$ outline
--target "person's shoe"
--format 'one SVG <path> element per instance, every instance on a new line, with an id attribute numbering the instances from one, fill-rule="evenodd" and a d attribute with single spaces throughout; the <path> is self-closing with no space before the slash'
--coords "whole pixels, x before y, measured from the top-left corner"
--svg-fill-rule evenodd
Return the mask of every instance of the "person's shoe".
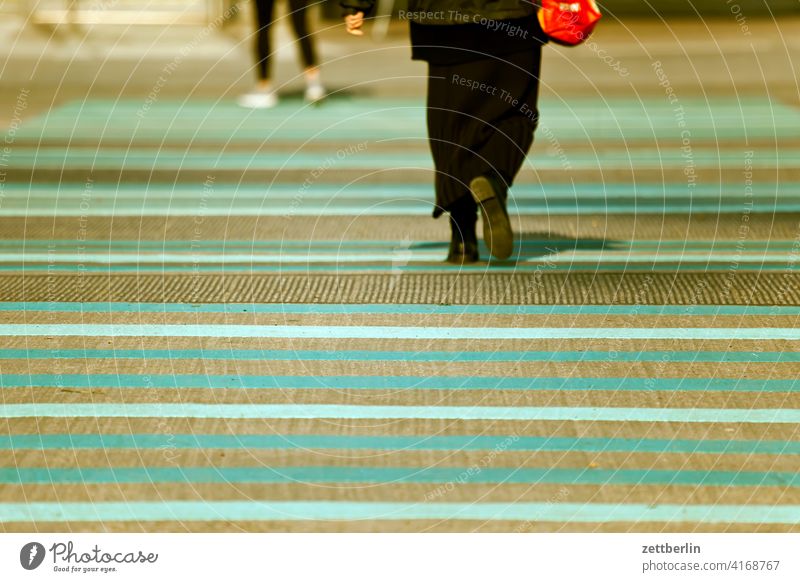
<path id="1" fill-rule="evenodd" d="M 472 263 L 479 261 L 479 254 L 477 242 L 470 241 L 466 242 L 454 238 L 451 241 L 448 254 L 446 261 L 452 264 L 460 265 Z"/>
<path id="2" fill-rule="evenodd" d="M 278 98 L 275 92 L 271 90 L 267 91 L 256 89 L 239 97 L 238 104 L 242 107 L 254 109 L 266 109 L 275 107 L 278 103 Z"/>
<path id="3" fill-rule="evenodd" d="M 505 192 L 496 185 L 495 181 L 486 176 L 479 176 L 471 181 L 469 187 L 472 195 L 481 210 L 483 221 L 483 232 L 485 243 L 494 257 L 503 260 L 509 258 L 513 251 L 513 233 L 506 208 Z"/>
<path id="4" fill-rule="evenodd" d="M 472 216 L 468 217 L 458 214 L 454 217 L 452 213 L 450 217 L 451 235 L 451 240 L 446 261 L 452 264 L 460 265 L 477 262 L 479 258 L 477 235 L 475 229 L 475 224 L 477 217 L 473 211 Z"/>
<path id="5" fill-rule="evenodd" d="M 326 95 L 325 89 L 321 83 L 317 81 L 318 82 L 312 82 L 308 84 L 305 91 L 304 98 L 307 103 L 316 103 L 324 99 Z"/>

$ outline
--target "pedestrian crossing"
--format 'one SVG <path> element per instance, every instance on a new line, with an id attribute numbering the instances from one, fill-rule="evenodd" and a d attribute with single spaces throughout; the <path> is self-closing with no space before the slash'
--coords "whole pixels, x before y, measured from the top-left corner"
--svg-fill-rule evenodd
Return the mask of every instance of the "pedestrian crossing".
<path id="1" fill-rule="evenodd" d="M 4 531 L 720 531 L 797 531 L 800 520 L 800 350 L 798 258 L 800 254 L 800 109 L 757 97 L 681 99 L 679 110 L 660 96 L 595 100 L 544 98 L 538 142 L 512 192 L 511 210 L 518 238 L 512 261 L 487 260 L 463 268 L 443 263 L 449 234 L 446 220 L 432 221 L 432 176 L 421 101 L 334 97 L 318 108 L 286 100 L 270 111 L 244 111 L 228 101 L 156 101 L 144 109 L 136 99 L 74 101 L 27 121 L 16 130 L 0 190 L 0 525 Z"/>
<path id="2" fill-rule="evenodd" d="M 27 123 L 15 133 L 19 142 L 47 135 L 48 142 L 76 143 L 115 140 L 127 147 L 135 148 L 137 142 L 153 140 L 162 146 L 175 143 L 185 148 L 205 141 L 220 144 L 255 143 L 267 149 L 283 149 L 287 139 L 295 152 L 320 141 L 336 143 L 324 145 L 329 154 L 369 153 L 371 142 L 360 153 L 357 146 L 367 140 L 385 143 L 400 140 L 426 143 L 425 108 L 421 99 L 400 99 L 339 96 L 335 92 L 321 108 L 286 99 L 270 110 L 239 109 L 231 100 L 201 100 L 182 101 L 159 99 L 143 112 L 139 99 L 75 100 Z M 593 149 L 592 143 L 625 147 L 628 140 L 657 142 L 674 140 L 682 144 L 682 132 L 687 129 L 691 139 L 709 141 L 726 150 L 731 147 L 722 140 L 763 140 L 773 142 L 777 138 L 796 138 L 800 129 L 800 112 L 792 105 L 759 97 L 724 97 L 718 96 L 684 97 L 676 104 L 661 96 L 589 98 L 575 96 L 545 95 L 540 104 L 540 141 L 552 145 L 563 140 L 570 148 Z M 734 151 L 747 149 L 748 141 L 734 143 Z M 315 162 L 325 162 L 324 155 Z"/>

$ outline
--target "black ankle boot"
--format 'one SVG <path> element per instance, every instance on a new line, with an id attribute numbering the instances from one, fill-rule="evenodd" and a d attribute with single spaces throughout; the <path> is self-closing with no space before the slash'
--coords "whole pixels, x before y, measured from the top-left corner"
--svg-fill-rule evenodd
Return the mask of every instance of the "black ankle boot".
<path id="1" fill-rule="evenodd" d="M 451 225 L 451 240 L 448 254 L 446 262 L 458 265 L 477 262 L 479 259 L 479 255 L 477 237 L 475 226 L 477 217 L 464 219 L 463 217 L 455 218 L 451 215 L 450 221 Z"/>
<path id="2" fill-rule="evenodd" d="M 504 260 L 510 257 L 513 251 L 514 237 L 506 207 L 507 191 L 501 180 L 493 175 L 484 175 L 473 179 L 470 183 L 471 194 L 481 211 L 483 222 L 483 232 L 485 242 L 493 256 L 499 259 Z"/>

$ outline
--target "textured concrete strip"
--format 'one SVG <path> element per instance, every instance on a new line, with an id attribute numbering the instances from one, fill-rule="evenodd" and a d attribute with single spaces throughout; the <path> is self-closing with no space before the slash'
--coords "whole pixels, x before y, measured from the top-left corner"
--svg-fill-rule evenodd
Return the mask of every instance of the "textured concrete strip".
<path id="1" fill-rule="evenodd" d="M 109 317 L 111 314 L 149 316 L 156 314 L 170 317 L 174 314 L 192 314 L 197 317 L 212 314 L 224 314 L 229 317 L 246 315 L 255 316 L 326 316 L 335 315 L 340 317 L 369 316 L 376 318 L 397 315 L 435 317 L 441 316 L 458 317 L 486 316 L 524 318 L 528 317 L 597 316 L 607 318 L 623 318 L 627 321 L 633 318 L 665 317 L 676 318 L 690 326 L 691 320 L 702 317 L 736 321 L 742 318 L 769 323 L 777 317 L 800 318 L 800 307 L 788 306 L 645 305 L 438 305 L 412 304 L 311 304 L 279 303 L 213 303 L 197 304 L 175 303 L 79 302 L 0 302 L 0 313 L 24 312 L 30 317 L 40 317 L 47 313 L 49 318 L 65 317 L 69 314 L 81 314 L 82 318 L 98 313 Z"/>
<path id="2" fill-rule="evenodd" d="M 376 303 L 514 305 L 522 304 L 597 305 L 621 304 L 664 305 L 800 305 L 800 273 L 759 273 L 745 272 L 711 273 L 571 273 L 495 274 L 488 270 L 486 274 L 375 275 L 370 276 L 302 275 L 267 276 L 263 275 L 198 276 L 184 275 L 159 276 L 155 275 L 84 276 L 46 275 L 3 275 L 4 299 L 11 301 L 80 301 L 173 302 L 177 301 L 226 303 L 233 302 L 342 303 Z"/>

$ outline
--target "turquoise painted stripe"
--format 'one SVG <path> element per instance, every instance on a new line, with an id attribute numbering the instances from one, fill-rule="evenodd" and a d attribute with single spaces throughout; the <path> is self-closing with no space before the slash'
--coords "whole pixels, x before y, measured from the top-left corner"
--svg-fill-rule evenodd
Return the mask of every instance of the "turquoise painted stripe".
<path id="1" fill-rule="evenodd" d="M 30 145 L 43 141 L 63 140 L 73 145 L 85 141 L 95 145 L 99 138 L 137 143 L 146 142 L 169 145 L 183 146 L 189 141 L 199 144 L 218 143 L 222 146 L 251 141 L 258 146 L 266 140 L 302 142 L 312 139 L 317 142 L 330 143 L 329 157 L 334 154 L 342 142 L 352 142 L 356 134 L 358 140 L 376 143 L 389 139 L 400 140 L 406 143 L 423 143 L 428 137 L 423 123 L 415 119 L 410 121 L 391 124 L 376 118 L 351 126 L 346 129 L 328 124 L 324 128 L 295 124 L 280 126 L 245 126 L 234 120 L 228 127 L 202 119 L 188 120 L 153 120 L 135 127 L 128 125 L 118 125 L 119 117 L 110 120 L 111 126 L 101 126 L 81 120 L 70 123 L 52 123 L 35 127 L 27 125 L 17 133 L 16 143 Z M 584 115 L 579 118 L 567 119 L 543 118 L 540 127 L 548 126 L 566 147 L 572 139 L 582 146 L 588 138 L 593 142 L 616 146 L 636 140 L 646 140 L 648 146 L 657 140 L 677 146 L 681 139 L 673 118 L 671 126 L 668 119 L 654 119 L 651 127 L 621 122 L 617 124 L 593 121 Z M 792 122 L 775 126 L 767 120 L 759 121 L 754 119 L 745 124 L 725 119 L 716 123 L 693 123 L 691 130 L 693 140 L 721 141 L 754 139 L 794 139 L 800 131 L 800 124 Z"/>
<path id="2" fill-rule="evenodd" d="M 571 523 L 605 523 L 616 522 L 649 523 L 675 522 L 771 524 L 795 525 L 800 522 L 800 505 L 733 505 L 713 504 L 709 505 L 566 503 L 414 503 L 233 501 L 183 501 L 127 502 L 64 503 L 50 502 L 16 503 L 0 503 L 0 522 L 98 522 L 121 521 L 226 521 L 365 520 L 505 520 Z"/>
<path id="3" fill-rule="evenodd" d="M 798 115 L 797 111 L 778 101 L 766 99 L 762 97 L 742 95 L 734 97 L 718 96 L 711 101 L 701 96 L 681 98 L 681 103 L 689 110 L 709 116 L 711 112 L 717 112 L 717 116 L 724 112 L 737 119 L 742 118 L 747 113 L 752 113 L 757 117 L 772 118 L 769 114 L 782 112 L 789 116 Z M 270 117 L 281 119 L 285 117 L 286 110 L 296 110 L 296 102 L 281 102 L 277 108 L 256 110 L 252 113 L 242 109 L 232 101 L 203 100 L 198 98 L 187 101 L 183 99 L 164 99 L 154 103 L 147 113 L 172 115 L 176 112 L 207 114 L 212 107 L 215 114 L 231 116 L 235 118 Z M 366 106 L 400 111 L 417 109 L 424 111 L 422 102 L 417 98 L 383 97 L 347 97 L 343 96 L 326 101 L 323 108 L 304 108 L 303 115 L 326 116 L 344 110 L 363 111 Z M 130 98 L 126 99 L 75 99 L 54 110 L 65 115 L 83 111 L 94 113 L 109 110 L 135 113 L 141 109 L 141 99 Z M 652 108 L 657 112 L 675 117 L 672 106 L 659 95 L 647 98 L 635 98 L 612 96 L 602 99 L 602 107 L 612 109 L 621 108 L 623 112 L 632 108 Z M 578 96 L 567 101 L 558 97 L 545 95 L 542 99 L 542 105 L 555 110 L 568 112 L 586 110 L 596 114 L 598 106 L 597 99 Z"/>
<path id="4" fill-rule="evenodd" d="M 527 484 L 606 485 L 659 485 L 744 487 L 775 486 L 792 488 L 800 486 L 800 473 L 774 472 L 674 470 L 535 468 L 484 467 L 470 475 L 467 468 L 435 467 L 388 467 L 291 466 L 287 467 L 158 467 L 70 468 L 0 468 L 0 484 L 57 484 L 164 483 L 424 483 Z"/>
<path id="5" fill-rule="evenodd" d="M 303 205 L 294 209 L 290 204 L 271 204 L 210 203 L 202 213 L 207 217 L 253 216 L 397 216 L 430 216 L 432 204 L 428 202 L 412 202 L 390 202 L 369 205 L 359 204 Z M 687 200 L 676 203 L 650 205 L 632 201 L 621 203 L 574 203 L 564 204 L 544 202 L 538 203 L 523 203 L 515 206 L 514 212 L 523 215 L 549 215 L 594 214 L 603 213 L 629 215 L 656 214 L 743 213 L 742 203 L 714 202 Z M 51 204 L 32 205 L 26 202 L 7 201 L 0 210 L 0 216 L 17 217 L 44 217 L 61 216 L 65 217 L 102 216 L 165 216 L 184 217 L 198 214 L 196 209 L 171 204 L 131 203 L 107 203 L 99 202 L 84 212 L 76 203 L 69 208 L 60 203 L 56 208 Z M 750 211 L 755 213 L 800 212 L 800 202 L 766 202 L 753 205 Z"/>
<path id="6" fill-rule="evenodd" d="M 76 107 L 61 107 L 26 123 L 23 129 L 92 127 L 113 129 L 117 127 L 132 128 L 139 126 L 169 128 L 211 127 L 221 129 L 248 125 L 263 131 L 290 124 L 294 127 L 314 128 L 324 123 L 336 126 L 342 125 L 342 115 L 347 115 L 360 125 L 378 124 L 382 127 L 401 127 L 413 122 L 424 123 L 425 108 L 423 99 L 400 101 L 381 99 L 341 100 L 329 103 L 318 111 L 298 106 L 290 100 L 269 111 L 236 111 L 234 103 L 180 104 L 148 110 L 144 117 L 133 115 L 141 110 L 141 103 L 103 103 L 93 100 Z M 664 102 L 655 99 L 605 101 L 591 105 L 570 100 L 569 104 L 543 100 L 541 104 L 543 121 L 553 130 L 565 123 L 600 125 L 610 127 L 644 127 L 652 132 L 654 127 L 675 128 L 674 111 L 664 107 Z M 744 106 L 716 99 L 712 102 L 688 104 L 685 110 L 691 127 L 775 129 L 798 126 L 797 109 L 765 100 Z M 631 115 L 632 109 L 645 116 L 635 117 L 637 125 Z"/>
<path id="7" fill-rule="evenodd" d="M 444 362 L 651 362 L 668 363 L 672 362 L 735 363 L 800 363 L 800 352 L 674 351 L 585 351 L 545 352 L 541 351 L 477 352 L 436 351 L 430 352 L 345 350 L 330 351 L 316 350 L 177 349 L 17 349 L 1 348 L 0 359 L 143 359 L 184 359 L 262 361 L 385 361 Z"/>
<path id="8" fill-rule="evenodd" d="M 773 441 L 657 439 L 591 438 L 470 435 L 466 436 L 377 436 L 277 434 L 254 435 L 210 434 L 33 434 L 29 435 L 0 435 L 0 449 L 70 450 L 85 449 L 123 449 L 127 448 L 146 449 L 256 449 L 389 450 L 393 451 L 410 450 L 496 450 L 523 451 L 665 453 L 702 454 L 747 454 L 800 455 L 800 441 Z"/>
<path id="9" fill-rule="evenodd" d="M 323 125 L 345 131 L 342 115 L 349 114 L 347 121 L 365 127 L 377 125 L 382 128 L 409 128 L 411 124 L 424 123 L 425 112 L 424 101 L 420 99 L 393 106 L 382 99 L 348 103 L 340 103 L 320 112 L 313 112 L 307 107 L 299 108 L 290 103 L 285 107 L 279 106 L 268 112 L 239 113 L 215 104 L 195 109 L 177 107 L 140 118 L 133 114 L 138 110 L 125 107 L 92 107 L 89 103 L 85 108 L 55 109 L 45 118 L 35 118 L 24 125 L 23 129 L 65 130 L 74 128 L 115 129 L 128 129 L 160 127 L 164 130 L 214 129 L 221 132 L 227 129 L 257 129 L 263 131 L 287 128 L 318 129 Z M 653 135 L 656 129 L 676 129 L 674 111 L 667 111 L 653 100 L 627 103 L 627 110 L 619 103 L 608 108 L 604 102 L 593 109 L 582 106 L 568 107 L 558 104 L 542 104 L 542 124 L 554 131 L 586 124 L 592 127 L 607 127 L 619 130 L 639 127 Z M 781 106 L 774 109 L 769 102 L 763 102 L 759 112 L 756 107 L 744 108 L 727 107 L 714 103 L 691 109 L 691 128 L 730 130 L 734 129 L 777 130 L 783 127 L 800 127 L 796 109 Z M 646 116 L 632 119 L 631 108 L 638 110 Z M 671 132 L 670 137 L 680 138 L 679 132 Z M 769 114 L 770 108 L 779 119 Z"/>
<path id="10" fill-rule="evenodd" d="M 128 147 L 121 149 L 76 146 L 64 147 L 43 146 L 35 147 L 17 146 L 9 154 L 8 165 L 14 167 L 58 168 L 87 166 L 95 169 L 142 168 L 162 168 L 233 170 L 238 169 L 261 170 L 315 170 L 331 158 L 323 153 L 290 152 L 277 154 L 272 152 L 236 153 L 207 150 L 151 149 Z M 572 169 L 647 168 L 686 168 L 687 161 L 679 148 L 657 149 L 650 147 L 641 147 L 634 150 L 573 151 L 568 157 Z M 383 152 L 367 152 L 336 159 L 332 166 L 334 170 L 353 169 L 434 169 L 430 155 L 427 151 Z M 744 158 L 741 152 L 695 147 L 692 162 L 695 168 L 742 168 Z M 751 162 L 753 168 L 775 168 L 800 164 L 800 150 L 784 148 L 778 153 L 757 151 Z M 563 169 L 563 160 L 557 155 L 547 152 L 539 152 L 530 159 L 531 166 L 540 169 Z"/>
<path id="11" fill-rule="evenodd" d="M 18 141 L 41 137 L 47 140 L 88 137 L 109 139 L 131 137 L 143 139 L 185 137 L 197 144 L 210 138 L 225 142 L 232 139 L 270 140 L 312 138 L 323 141 L 335 137 L 353 143 L 355 138 L 379 143 L 389 139 L 422 141 L 425 137 L 424 112 L 418 108 L 409 115 L 401 115 L 393 120 L 399 110 L 358 112 L 360 119 L 353 118 L 351 109 L 346 128 L 342 118 L 306 116 L 307 109 L 290 111 L 303 117 L 279 119 L 264 117 L 217 119 L 216 112 L 206 111 L 215 118 L 184 114 L 132 120 L 126 119 L 121 112 L 98 112 L 97 117 L 83 110 L 71 119 L 54 118 L 42 123 L 27 123 L 17 134 Z M 632 120 L 619 117 L 608 119 L 595 119 L 588 111 L 542 113 L 541 126 L 548 128 L 561 138 L 597 137 L 600 141 L 610 141 L 610 137 L 633 139 L 639 138 L 680 142 L 680 131 L 675 127 L 675 118 L 644 110 L 648 123 L 634 124 Z M 745 121 L 731 116 L 725 116 L 713 121 L 696 118 L 691 122 L 692 137 L 696 140 L 737 136 L 748 137 L 796 137 L 800 125 L 795 118 L 784 118 L 779 125 L 767 116 L 759 115 Z M 339 147 L 332 147 L 327 155 L 334 157 Z M 609 115 L 620 115 L 619 111 Z"/>
<path id="12" fill-rule="evenodd" d="M 263 131 L 296 128 L 311 129 L 326 125 L 344 132 L 342 115 L 358 127 L 407 128 L 417 123 L 424 124 L 425 110 L 423 98 L 394 104 L 382 99 L 343 101 L 326 105 L 323 111 L 312 111 L 289 100 L 268 111 L 238 112 L 231 110 L 232 103 L 210 103 L 201 107 L 174 107 L 148 111 L 144 117 L 136 117 L 137 108 L 108 105 L 95 106 L 95 102 L 87 102 L 84 107 L 56 108 L 46 116 L 35 118 L 25 124 L 22 129 L 65 130 L 79 128 L 133 130 L 139 127 L 184 130 L 207 128 L 223 132 L 227 129 L 257 129 Z M 663 102 L 648 100 L 595 104 L 594 109 L 583 104 L 573 107 L 554 102 L 541 104 L 542 124 L 554 131 L 585 125 L 619 130 L 637 127 L 653 136 L 656 129 L 672 129 L 671 136 L 680 138 L 673 111 L 663 108 Z M 760 112 L 756 105 L 739 107 L 715 101 L 702 105 L 689 105 L 686 110 L 688 127 L 702 129 L 778 130 L 785 127 L 799 127 L 797 109 L 762 101 Z M 361 133 L 349 135 L 351 143 Z"/>
<path id="13" fill-rule="evenodd" d="M 715 423 L 783 423 L 800 424 L 800 409 L 679 409 L 657 408 L 574 408 L 552 407 L 441 407 L 321 405 L 269 405 L 253 404 L 239 405 L 213 404 L 154 404 L 0 404 L 0 418 L 25 418 L 42 417 L 65 418 L 215 418 L 238 419 L 435 419 L 462 420 L 533 420 L 577 421 Z"/>
<path id="14" fill-rule="evenodd" d="M 128 108 L 89 107 L 73 110 L 55 109 L 47 118 L 31 120 L 23 126 L 21 136 L 27 136 L 35 130 L 51 135 L 60 132 L 68 135 L 69 130 L 95 130 L 96 136 L 131 131 L 139 136 L 139 129 L 146 131 L 159 127 L 163 131 L 213 131 L 225 137 L 233 130 L 250 134 L 286 131 L 336 131 L 342 136 L 350 126 L 349 142 L 354 144 L 354 136 L 363 137 L 351 128 L 368 128 L 392 131 L 424 129 L 425 107 L 422 99 L 393 107 L 381 100 L 365 101 L 350 105 L 339 104 L 326 111 L 313 113 L 306 107 L 278 107 L 271 113 L 257 112 L 245 116 L 211 104 L 207 108 L 190 110 L 182 109 L 163 110 L 152 116 L 138 117 Z M 639 128 L 639 134 L 676 139 L 680 139 L 680 132 L 675 124 L 674 112 L 666 112 L 656 101 L 630 103 L 626 112 L 619 104 L 612 107 L 599 106 L 593 110 L 583 107 L 571 108 L 542 106 L 542 125 L 555 132 L 570 131 L 586 135 L 588 128 L 606 128 L 618 134 Z M 693 109 L 688 117 L 690 129 L 729 131 L 779 131 L 785 128 L 799 128 L 797 110 L 784 107 L 775 110 L 779 120 L 763 112 L 771 105 L 763 102 L 762 111 L 727 108 L 712 103 L 710 107 Z M 638 110 L 641 115 L 631 115 L 631 108 Z M 384 134 L 384 140 L 396 137 Z M 343 114 L 349 124 L 345 126 Z M 281 118 L 274 113 L 283 113 Z"/>
<path id="15" fill-rule="evenodd" d="M 203 215 L 209 217 L 252 216 L 284 217 L 288 215 L 301 216 L 409 216 L 430 217 L 432 207 L 429 203 L 387 204 L 364 207 L 359 205 L 339 205 L 327 207 L 305 206 L 294 212 L 289 206 L 282 207 L 261 205 L 257 206 L 239 205 L 208 206 Z M 647 206 L 634 203 L 598 205 L 587 204 L 573 205 L 543 204 L 521 205 L 514 210 L 521 215 L 592 215 L 603 213 L 624 215 L 663 214 L 740 214 L 742 210 L 741 204 L 710 204 L 687 201 L 687 203 L 652 206 Z M 0 211 L 0 216 L 11 217 L 81 217 L 124 216 L 145 217 L 154 216 L 183 217 L 196 213 L 183 208 L 147 204 L 121 205 L 95 205 L 87 212 L 81 211 L 78 207 L 68 208 L 45 205 L 38 207 L 8 203 Z M 791 213 L 800 212 L 800 202 L 794 203 L 766 204 L 755 206 L 750 211 L 761 213 Z"/>
<path id="16" fill-rule="evenodd" d="M 229 313 L 338 315 L 343 314 L 393 314 L 456 315 L 486 314 L 497 315 L 593 315 L 724 316 L 787 316 L 800 315 L 800 306 L 713 305 L 483 305 L 389 304 L 302 304 L 280 303 L 160 303 L 144 302 L 140 303 L 120 302 L 0 302 L 0 312 L 37 311 L 48 312 L 95 313 Z"/>
<path id="17" fill-rule="evenodd" d="M 404 390 L 550 390 L 573 391 L 659 391 L 768 392 L 787 393 L 800 391 L 800 378 L 788 380 L 701 378 L 603 378 L 559 377 L 549 378 L 446 376 L 251 376 L 187 374 L 159 375 L 112 374 L 1 374 L 0 388 L 31 387 L 97 388 L 106 387 L 159 389 L 178 388 L 223 389 L 311 389 L 334 390 L 358 389 L 369 390 L 389 389 Z"/>
<path id="18" fill-rule="evenodd" d="M 173 120 L 145 123 L 137 127 L 125 124 L 117 126 L 117 118 L 110 120 L 114 127 L 103 127 L 81 120 L 72 124 L 54 123 L 36 127 L 28 126 L 18 132 L 16 142 L 30 146 L 44 140 L 51 143 L 56 140 L 76 144 L 84 141 L 95 145 L 100 139 L 132 142 L 138 145 L 162 144 L 180 146 L 190 141 L 202 145 L 217 143 L 228 147 L 232 144 L 253 142 L 258 146 L 266 140 L 302 142 L 310 139 L 331 145 L 328 155 L 332 155 L 344 141 L 352 142 L 355 134 L 362 141 L 377 143 L 387 139 L 402 140 L 407 143 L 422 143 L 428 136 L 423 124 L 414 118 L 402 128 L 400 123 L 390 124 L 377 119 L 351 126 L 348 130 L 328 124 L 323 130 L 304 124 L 265 127 L 240 125 L 236 120 L 227 127 L 204 120 L 180 120 L 168 127 Z M 578 119 L 547 119 L 547 124 L 565 147 L 571 141 L 585 142 L 588 137 L 594 142 L 615 146 L 635 140 L 646 140 L 649 146 L 657 140 L 676 146 L 680 143 L 680 133 L 665 120 L 656 119 L 650 128 L 624 123 L 617 126 L 601 122 L 592 122 L 587 116 Z M 795 139 L 800 130 L 800 125 L 796 122 L 778 126 L 754 120 L 746 125 L 725 120 L 715 126 L 708 123 L 694 123 L 692 129 L 693 140 Z"/>
<path id="19" fill-rule="evenodd" d="M 233 144 L 246 144 L 258 147 L 267 139 L 274 143 L 279 141 L 296 142 L 289 146 L 294 150 L 298 143 L 311 139 L 322 144 L 329 144 L 331 148 L 326 155 L 332 155 L 343 141 L 351 141 L 356 132 L 359 140 L 375 143 L 390 139 L 413 145 L 422 144 L 428 138 L 424 125 L 414 122 L 403 128 L 396 126 L 371 126 L 364 124 L 344 130 L 336 127 L 316 128 L 297 126 L 263 129 L 248 127 L 219 127 L 198 122 L 193 129 L 173 127 L 167 129 L 150 124 L 135 128 L 115 127 L 104 129 L 81 123 L 68 127 L 48 127 L 19 133 L 16 143 L 30 146 L 45 141 L 49 143 L 64 142 L 73 145 L 94 145 L 100 140 L 134 144 L 139 147 L 155 144 L 183 148 L 188 141 L 205 146 L 217 144 L 221 147 L 229 147 Z M 649 145 L 659 141 L 673 147 L 679 147 L 680 135 L 665 124 L 659 124 L 651 129 L 632 126 L 615 127 L 599 124 L 585 125 L 564 123 L 556 125 L 554 119 L 549 126 L 558 132 L 559 141 L 567 148 L 572 141 L 579 142 L 579 148 L 588 140 L 616 147 L 625 142 L 631 147 L 631 141 L 642 141 Z M 774 140 L 795 139 L 800 129 L 799 124 L 777 127 L 761 126 L 756 124 L 746 127 L 727 124 L 716 128 L 700 124 L 693 129 L 693 139 L 707 141 L 720 140 L 769 139 Z"/>
<path id="20" fill-rule="evenodd" d="M 198 139 L 212 137 L 225 142 L 232 137 L 248 137 L 254 140 L 309 137 L 317 139 L 345 139 L 352 143 L 353 135 L 365 138 L 384 138 L 388 135 L 408 136 L 410 131 L 421 138 L 424 134 L 424 105 L 421 100 L 394 101 L 361 99 L 334 100 L 319 111 L 288 101 L 269 111 L 246 112 L 235 109 L 234 103 L 155 103 L 142 120 L 136 115 L 142 101 L 121 102 L 91 101 L 61 108 L 26 123 L 18 133 L 17 138 L 60 135 L 68 138 L 105 136 L 139 137 L 152 136 L 161 142 L 165 137 Z M 590 105 L 571 99 L 569 103 L 544 99 L 541 105 L 543 122 L 562 139 L 568 136 L 604 139 L 639 136 L 654 139 L 657 135 L 678 139 L 674 112 L 665 107 L 665 100 L 637 99 L 604 101 L 599 111 L 596 102 Z M 740 102 L 717 99 L 711 102 L 681 100 L 693 139 L 784 135 L 794 137 L 798 132 L 797 110 L 767 100 Z"/>
<path id="21" fill-rule="evenodd" d="M 519 263 L 500 262 L 460 266 L 445 264 L 442 252 L 442 260 L 432 264 L 409 265 L 393 264 L 284 264 L 174 265 L 145 264 L 121 265 L 65 264 L 34 264 L 0 265 L 0 272 L 47 272 L 138 273 L 185 273 L 189 272 L 220 273 L 284 273 L 297 272 L 301 273 L 320 272 L 336 274 L 346 273 L 379 273 L 394 274 L 399 272 L 492 273 L 522 273 L 539 272 L 544 269 L 548 272 L 574 272 L 578 270 L 592 272 L 661 272 L 665 270 L 687 272 L 727 272 L 731 270 L 764 272 L 768 271 L 791 272 L 800 271 L 800 262 L 793 262 L 788 254 L 785 258 L 785 262 L 773 263 L 748 262 L 743 259 L 729 262 L 699 263 L 687 263 L 655 262 L 651 264 L 626 263 L 624 256 L 618 256 L 616 261 L 594 263 L 577 260 L 573 263 L 548 263 L 536 260 Z"/>
<path id="22" fill-rule="evenodd" d="M 102 265 L 140 265 L 144 264 L 167 265 L 205 264 L 210 265 L 249 265 L 255 263 L 295 264 L 316 263 L 329 263 L 335 265 L 346 263 L 385 262 L 432 261 L 439 263 L 442 257 L 442 250 L 422 250 L 401 248 L 394 251 L 378 252 L 311 252 L 299 253 L 267 252 L 212 254 L 208 252 L 199 253 L 125 252 L 106 253 L 88 252 L 34 252 L 0 253 L 0 261 L 4 263 L 45 263 L 49 265 L 61 263 L 90 263 Z M 563 250 L 555 254 L 552 250 L 535 253 L 536 260 L 546 255 L 549 262 L 570 265 L 576 262 L 624 262 L 628 264 L 659 264 L 663 262 L 687 264 L 707 264 L 713 262 L 732 262 L 760 264 L 764 262 L 792 264 L 792 256 L 789 252 L 775 253 L 760 251 L 714 252 L 684 252 L 676 253 L 652 251 L 642 251 L 640 255 L 611 250 L 603 252 L 573 251 Z"/>
<path id="23" fill-rule="evenodd" d="M 358 326 L 317 326 L 194 324 L 167 325 L 155 324 L 78 324 L 0 324 L 0 336 L 103 336 L 126 337 L 220 337 L 275 338 L 354 339 L 585 339 L 716 339 L 741 340 L 800 340 L 800 328 L 585 328 L 559 328 L 551 327 L 529 328 Z"/>

